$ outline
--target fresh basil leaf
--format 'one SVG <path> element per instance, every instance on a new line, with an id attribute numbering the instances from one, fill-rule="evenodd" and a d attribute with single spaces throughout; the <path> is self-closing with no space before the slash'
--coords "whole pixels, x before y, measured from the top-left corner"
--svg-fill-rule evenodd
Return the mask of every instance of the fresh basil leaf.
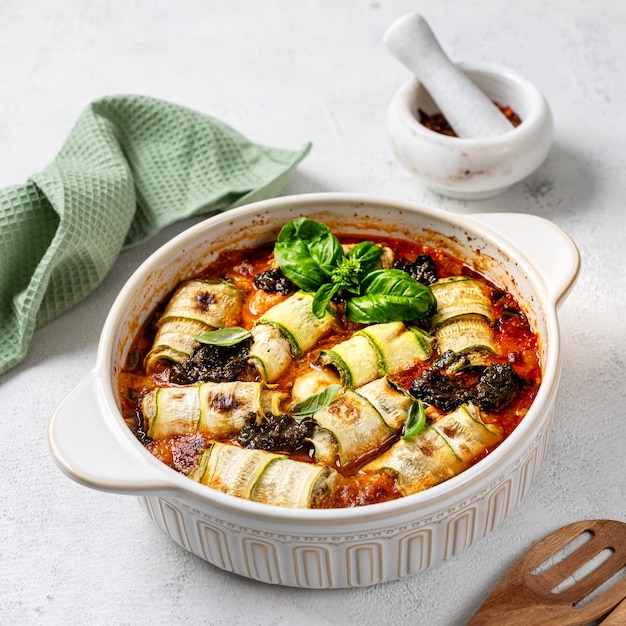
<path id="1" fill-rule="evenodd" d="M 419 312 L 409 298 L 379 294 L 370 294 L 370 295 L 354 297 L 344 302 L 344 309 L 346 317 L 353 322 L 365 324 L 378 323 L 384 323 L 396 321 L 411 321 L 419 318 Z"/>
<path id="2" fill-rule="evenodd" d="M 311 256 L 318 264 L 327 275 L 330 275 L 333 269 L 345 255 L 342 246 L 339 241 L 332 233 L 328 227 L 311 220 L 306 220 L 299 230 L 300 236 L 305 242 L 309 242 L 308 246 Z"/>
<path id="3" fill-rule="evenodd" d="M 332 271 L 340 259 L 345 256 L 341 245 L 327 226 L 307 218 L 297 218 L 284 225 L 279 234 L 274 250 L 275 257 L 284 275 L 301 288 L 308 291 L 317 291 L 324 283 L 329 282 Z"/>
<path id="4" fill-rule="evenodd" d="M 232 327 L 219 329 L 205 333 L 195 338 L 201 343 L 222 346 L 232 346 L 252 336 L 251 332 L 241 327 L 236 326 Z"/>
<path id="5" fill-rule="evenodd" d="M 428 318 L 436 312 L 437 303 L 435 297 L 430 289 L 401 270 L 388 269 L 377 270 L 368 274 L 361 283 L 361 295 L 346 302 L 346 316 L 354 322 L 366 323 L 396 321 L 407 321 Z"/>
<path id="6" fill-rule="evenodd" d="M 411 277 L 408 273 L 398 269 L 380 269 L 371 272 L 363 278 L 361 285 L 361 293 L 372 292 L 390 295 L 407 296 L 415 296 L 423 294 L 436 306 L 436 302 L 429 287 Z"/>
<path id="7" fill-rule="evenodd" d="M 411 405 L 408 411 L 404 434 L 402 435 L 402 439 L 409 439 L 415 436 L 423 429 L 426 424 L 426 416 L 424 406 L 422 400 L 417 400 L 417 402 Z"/>
<path id="8" fill-rule="evenodd" d="M 274 250 L 275 257 L 281 270 L 285 276 L 300 288 L 306 291 L 314 292 L 322 285 L 328 281 L 328 276 L 319 266 L 317 262 L 311 257 L 308 248 L 304 242 L 298 241 L 276 244 Z"/>
<path id="9" fill-rule="evenodd" d="M 339 285 L 328 283 L 319 288 L 315 294 L 312 304 L 312 310 L 315 316 L 320 319 L 325 315 L 327 307 L 330 301 L 339 289 Z"/>
<path id="10" fill-rule="evenodd" d="M 369 241 L 362 241 L 348 251 L 348 259 L 359 259 L 361 275 L 359 278 L 368 274 L 378 268 L 383 251 L 382 247 Z"/>
<path id="11" fill-rule="evenodd" d="M 342 387 L 340 384 L 332 384 L 321 391 L 308 397 L 301 401 L 294 404 L 289 410 L 290 415 L 294 417 L 305 417 L 313 414 L 329 405 L 336 397 Z"/>

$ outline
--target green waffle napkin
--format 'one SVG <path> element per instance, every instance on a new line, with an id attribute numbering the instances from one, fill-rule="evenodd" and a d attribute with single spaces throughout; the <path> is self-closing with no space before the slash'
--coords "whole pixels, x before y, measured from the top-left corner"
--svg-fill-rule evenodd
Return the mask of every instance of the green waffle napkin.
<path id="1" fill-rule="evenodd" d="M 35 329 L 58 316 L 85 297 L 99 284 L 123 249 L 146 239 L 176 220 L 204 213 L 224 210 L 279 194 L 299 161 L 307 154 L 310 144 L 296 152 L 253 144 L 219 120 L 177 105 L 144 96 L 124 95 L 103 98 L 90 104 L 78 120 L 55 160 L 42 172 L 29 178 L 25 184 L 0 189 L 0 374 L 17 364 L 26 354 Z"/>

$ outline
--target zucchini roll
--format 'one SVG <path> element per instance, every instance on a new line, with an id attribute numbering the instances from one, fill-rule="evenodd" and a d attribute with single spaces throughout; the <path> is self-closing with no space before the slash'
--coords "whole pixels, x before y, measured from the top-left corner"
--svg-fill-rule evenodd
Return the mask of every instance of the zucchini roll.
<path id="1" fill-rule="evenodd" d="M 349 339 L 321 352 L 320 363 L 333 366 L 339 373 L 344 387 L 349 388 L 359 387 L 381 376 L 392 375 L 415 366 L 420 362 L 426 361 L 432 354 L 433 337 L 417 327 L 401 322 L 391 322 L 371 325 L 359 330 Z"/>
<path id="2" fill-rule="evenodd" d="M 249 360 L 257 369 L 266 382 L 275 382 L 287 368 L 293 359 L 305 353 L 314 347 L 318 341 L 331 331 L 336 322 L 334 314 L 328 310 L 322 318 L 317 318 L 312 311 L 313 294 L 299 291 L 268 310 L 258 321 L 252 332 L 254 340 L 249 352 Z"/>
<path id="3" fill-rule="evenodd" d="M 398 488 L 403 496 L 410 495 L 429 488 L 450 478 L 464 470 L 467 466 L 456 454 L 446 439 L 438 431 L 431 427 L 425 426 L 418 435 L 409 440 L 401 439 L 396 442 L 384 453 L 363 467 L 363 471 L 367 472 L 386 471 L 396 475 Z"/>
<path id="4" fill-rule="evenodd" d="M 483 349 L 493 353 L 497 350 L 494 335 L 491 325 L 494 320 L 494 313 L 487 291 L 488 287 L 483 281 L 467 277 L 452 277 L 434 282 L 430 287 L 437 300 L 437 311 L 431 320 L 440 353 L 450 350 L 458 354 L 471 352 L 479 354 Z M 475 354 L 470 361 L 472 365 L 486 364 L 485 360 L 477 359 Z"/>
<path id="5" fill-rule="evenodd" d="M 263 380 L 271 383 L 279 379 L 292 362 L 292 355 L 290 343 L 280 330 L 274 326 L 267 324 L 259 324 L 251 330 L 253 341 L 248 353 L 248 360 L 259 372 Z"/>
<path id="6" fill-rule="evenodd" d="M 191 477 L 201 483 L 228 494 L 254 501 L 279 506 L 301 508 L 309 508 L 318 503 L 329 491 L 338 479 L 338 473 L 330 467 L 293 460 L 279 454 L 214 442 L 211 447 L 202 453 L 198 467 Z"/>
<path id="7" fill-rule="evenodd" d="M 485 423 L 481 418 L 479 408 L 472 404 L 463 404 L 456 410 L 437 419 L 433 426 L 448 442 L 455 453 L 464 463 L 469 464 L 482 454 L 485 450 L 500 442 L 503 437 L 503 431 L 499 426 Z"/>
<path id="8" fill-rule="evenodd" d="M 363 467 L 363 471 L 389 471 L 397 476 L 399 489 L 403 495 L 409 495 L 436 485 L 462 472 L 487 449 L 500 442 L 503 437 L 500 427 L 482 422 L 478 408 L 473 405 L 465 404 L 455 411 L 439 418 L 431 426 L 426 426 L 415 436 L 409 439 L 400 439 L 381 455 Z"/>
<path id="9" fill-rule="evenodd" d="M 255 484 L 251 496 L 254 501 L 286 507 L 305 508 L 310 508 L 316 505 L 328 494 L 339 478 L 338 472 L 330 467 L 324 465 L 279 458 L 268 465 Z"/>
<path id="10" fill-rule="evenodd" d="M 191 474 L 191 478 L 203 484 L 225 493 L 246 499 L 251 499 L 252 490 L 262 474 L 273 461 L 284 458 L 284 455 L 258 450 L 240 448 L 236 446 L 217 442 L 212 442 L 211 446 L 201 454 L 197 469 Z"/>
<path id="11" fill-rule="evenodd" d="M 181 388 L 173 387 L 158 387 L 152 390 L 142 398 L 141 407 L 146 433 L 153 439 L 158 439 L 173 435 L 181 435 L 192 434 L 196 432 L 200 415 L 200 404 L 198 386 Z"/>
<path id="12" fill-rule="evenodd" d="M 284 396 L 282 393 L 264 388 L 261 382 L 235 382 L 214 383 L 210 382 L 187 387 L 169 387 L 155 388 L 143 397 L 141 405 L 148 436 L 154 439 L 175 435 L 199 432 L 218 438 L 227 437 L 236 433 L 252 418 L 260 420 L 269 412 L 278 416 L 281 411 L 280 403 Z"/>
<path id="13" fill-rule="evenodd" d="M 328 406 L 313 414 L 313 418 L 317 425 L 312 441 L 317 461 L 330 465 L 334 465 L 338 457 L 340 466 L 343 467 L 355 464 L 383 448 L 404 424 L 412 399 L 385 378 L 381 378 L 371 382 L 356 390 L 348 390 Z"/>
<path id="14" fill-rule="evenodd" d="M 401 387 L 395 384 L 386 377 L 382 377 L 371 382 L 363 386 L 356 390 L 358 394 L 368 400 L 381 416 L 387 426 L 395 432 L 399 431 L 405 423 L 408 411 L 414 401 L 412 397 L 405 392 Z"/>
<path id="15" fill-rule="evenodd" d="M 159 359 L 165 359 L 178 363 L 182 363 L 187 360 L 193 351 L 199 344 L 196 337 L 208 331 L 220 328 L 234 326 L 240 321 L 243 304 L 243 294 L 232 283 L 192 279 L 182 282 L 170 299 L 157 324 L 158 329 L 151 349 L 147 354 L 144 364 L 147 372 L 153 372 Z"/>

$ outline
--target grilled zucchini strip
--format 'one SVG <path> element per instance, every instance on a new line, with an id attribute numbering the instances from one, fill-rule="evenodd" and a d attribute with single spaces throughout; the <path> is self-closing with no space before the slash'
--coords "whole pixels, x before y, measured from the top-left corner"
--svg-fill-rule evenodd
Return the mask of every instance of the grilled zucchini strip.
<path id="1" fill-rule="evenodd" d="M 220 383 L 204 383 L 199 386 L 200 404 L 200 416 L 198 424 L 198 431 L 219 438 L 227 437 L 240 431 L 247 422 L 254 417 L 258 423 L 264 416 L 264 408 L 272 408 L 271 398 L 276 392 L 264 389 L 262 383 L 233 381 Z M 274 408 L 279 409 L 279 405 Z"/>
<path id="2" fill-rule="evenodd" d="M 200 413 L 200 399 L 197 386 L 180 388 L 176 387 L 155 388 L 142 398 L 141 406 L 147 434 L 153 439 L 157 439 L 178 434 L 192 434 L 196 432 Z"/>
<path id="3" fill-rule="evenodd" d="M 317 318 L 312 311 L 312 305 L 314 294 L 299 291 L 272 307 L 258 320 L 256 324 L 268 324 L 278 328 L 288 340 L 291 346 L 293 356 L 297 357 L 314 347 L 320 339 L 330 331 L 335 323 L 335 317 L 328 309 L 322 318 Z"/>
<path id="4" fill-rule="evenodd" d="M 496 344 L 492 328 L 487 319 L 479 315 L 470 314 L 447 321 L 435 330 L 435 335 L 441 354 L 450 349 L 458 354 L 462 354 L 481 349 L 487 350 L 492 353 L 496 351 Z"/>
<path id="5" fill-rule="evenodd" d="M 186 387 L 170 387 L 156 388 L 144 396 L 141 403 L 143 416 L 147 426 L 147 434 L 154 439 L 174 435 L 201 432 L 218 438 L 227 437 L 240 431 L 248 420 L 254 417 L 260 421 L 268 410 L 277 415 L 281 412 L 280 403 L 285 394 L 265 388 L 261 382 L 242 382 L 236 381 L 217 383 L 210 382 Z"/>
<path id="6" fill-rule="evenodd" d="M 461 276 L 438 280 L 429 286 L 437 301 L 437 311 L 432 320 L 432 326 L 435 327 L 452 318 L 470 314 L 480 315 L 492 322 L 494 318 L 493 308 L 487 293 L 487 285 L 481 280 Z"/>
<path id="7" fill-rule="evenodd" d="M 432 351 L 433 338 L 427 333 L 418 327 L 400 322 L 391 322 L 371 325 L 361 330 L 357 334 L 363 334 L 370 340 L 375 347 L 379 355 L 381 375 L 386 374 L 392 375 L 412 367 L 430 358 Z"/>
<path id="8" fill-rule="evenodd" d="M 329 349 L 323 350 L 320 354 L 319 362 L 323 365 L 332 365 L 341 378 L 342 384 L 345 388 L 351 388 L 358 387 L 376 378 L 381 375 L 378 351 L 367 336 L 357 333 L 347 340 L 340 343 Z"/>
<path id="9" fill-rule="evenodd" d="M 203 322 L 180 318 L 173 318 L 159 322 L 157 333 L 151 349 L 146 356 L 145 361 L 146 372 L 152 372 L 160 359 L 165 359 L 177 363 L 182 363 L 186 361 L 198 345 L 196 337 L 207 331 L 208 327 Z"/>
<path id="10" fill-rule="evenodd" d="M 436 430 L 427 426 L 422 429 L 418 435 L 410 439 L 400 439 L 381 455 L 363 467 L 363 471 L 387 471 L 396 475 L 398 488 L 403 495 L 409 495 L 427 489 L 452 477 L 465 469 L 466 465 L 456 454 L 446 439 Z"/>
<path id="11" fill-rule="evenodd" d="M 356 390 L 359 395 L 369 401 L 380 415 L 389 428 L 396 432 L 403 426 L 406 420 L 408 410 L 414 401 L 412 398 L 386 377 L 382 377 L 371 382 L 363 386 Z"/>
<path id="12" fill-rule="evenodd" d="M 313 435 L 310 440 L 314 447 L 316 461 L 329 465 L 334 465 L 339 457 L 339 448 L 337 439 L 332 432 L 316 425 Z"/>
<path id="13" fill-rule="evenodd" d="M 490 299 L 487 294 L 487 286 L 483 281 L 467 277 L 452 277 L 435 282 L 431 288 L 437 300 L 437 312 L 431 320 L 440 353 L 451 350 L 458 354 L 468 354 L 468 366 L 487 365 L 489 361 L 484 352 L 485 350 L 492 353 L 496 351 L 496 344 L 491 324 L 494 320 L 494 314 Z"/>
<path id="14" fill-rule="evenodd" d="M 313 419 L 320 428 L 331 433 L 336 441 L 339 460 L 342 467 L 353 464 L 385 445 L 395 432 L 385 422 L 378 411 L 369 400 L 354 391 L 348 390 L 332 403 L 314 414 Z M 333 446 L 329 444 L 324 435 L 316 431 L 312 439 L 318 461 L 330 465 L 334 464 L 335 456 L 328 457 L 333 451 Z"/>
<path id="15" fill-rule="evenodd" d="M 165 359 L 179 363 L 186 361 L 198 344 L 196 337 L 208 331 L 218 328 L 234 326 L 239 322 L 243 304 L 243 294 L 233 285 L 229 283 L 193 279 L 185 281 L 176 289 L 158 322 L 158 329 L 151 349 L 145 359 L 144 365 L 148 372 L 154 371 L 159 359 Z"/>
<path id="16" fill-rule="evenodd" d="M 318 503 L 332 488 L 338 478 L 337 471 L 328 466 L 293 460 L 287 458 L 275 460 L 268 465 L 255 484 L 250 498 L 255 501 L 279 506 L 299 508 L 310 508 Z"/>
<path id="17" fill-rule="evenodd" d="M 252 329 L 253 342 L 248 353 L 248 361 L 254 365 L 266 382 L 275 382 L 286 371 L 292 361 L 292 355 L 290 343 L 278 328 L 265 324 L 259 324 Z"/>
<path id="18" fill-rule="evenodd" d="M 225 493 L 250 500 L 251 495 L 256 483 L 269 465 L 278 459 L 286 458 L 284 456 L 260 450 L 246 449 L 232 445 L 213 442 L 211 446 L 201 454 L 197 469 L 191 474 L 192 478 L 203 484 Z"/>
<path id="19" fill-rule="evenodd" d="M 319 361 L 325 365 L 332 365 L 340 374 L 344 387 L 349 388 L 359 387 L 381 376 L 388 374 L 394 374 L 414 366 L 418 363 L 426 360 L 431 356 L 433 339 L 424 331 L 416 327 L 406 325 L 402 322 L 391 322 L 371 325 L 359 330 L 349 339 L 321 352 Z"/>
<path id="20" fill-rule="evenodd" d="M 328 310 L 321 320 L 312 313 L 313 294 L 300 291 L 267 310 L 252 330 L 253 342 L 248 354 L 249 362 L 254 365 L 266 382 L 275 382 L 286 371 L 293 359 L 313 348 L 319 340 L 331 330 L 336 321 L 334 315 Z"/>
<path id="21" fill-rule="evenodd" d="M 481 455 L 485 450 L 501 441 L 503 436 L 500 427 L 482 422 L 478 408 L 472 405 L 463 405 L 455 411 L 439 418 L 431 426 L 427 426 L 417 435 L 409 439 L 400 439 L 381 455 L 363 467 L 363 471 L 389 471 L 397 475 L 399 488 L 404 496 L 421 491 L 446 480 L 460 473 Z"/>
<path id="22" fill-rule="evenodd" d="M 260 398 L 260 412 L 259 419 L 270 414 L 274 416 L 280 416 L 283 412 L 282 403 L 288 398 L 288 394 L 283 392 L 277 391 L 273 389 L 268 389 L 263 386 L 261 389 Z"/>
<path id="23" fill-rule="evenodd" d="M 487 424 L 481 420 L 479 408 L 470 404 L 464 404 L 454 411 L 440 418 L 433 424 L 433 428 L 445 437 L 457 456 L 465 462 L 470 463 L 480 455 L 488 448 L 500 442 L 503 437 L 502 430 L 499 426 L 492 424 Z"/>

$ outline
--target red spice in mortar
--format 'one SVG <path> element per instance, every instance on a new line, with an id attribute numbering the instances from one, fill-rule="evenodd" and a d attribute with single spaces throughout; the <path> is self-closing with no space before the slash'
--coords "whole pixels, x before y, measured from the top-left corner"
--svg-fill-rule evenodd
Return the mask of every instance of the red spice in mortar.
<path id="1" fill-rule="evenodd" d="M 421 109 L 419 109 L 419 122 L 430 130 L 446 135 L 455 137 L 457 136 L 446 119 L 441 113 L 437 113 L 430 115 L 425 112 Z M 496 102 L 493 103 L 498 107 L 515 128 L 521 124 L 521 120 L 518 115 L 514 112 L 510 106 L 503 106 Z"/>

